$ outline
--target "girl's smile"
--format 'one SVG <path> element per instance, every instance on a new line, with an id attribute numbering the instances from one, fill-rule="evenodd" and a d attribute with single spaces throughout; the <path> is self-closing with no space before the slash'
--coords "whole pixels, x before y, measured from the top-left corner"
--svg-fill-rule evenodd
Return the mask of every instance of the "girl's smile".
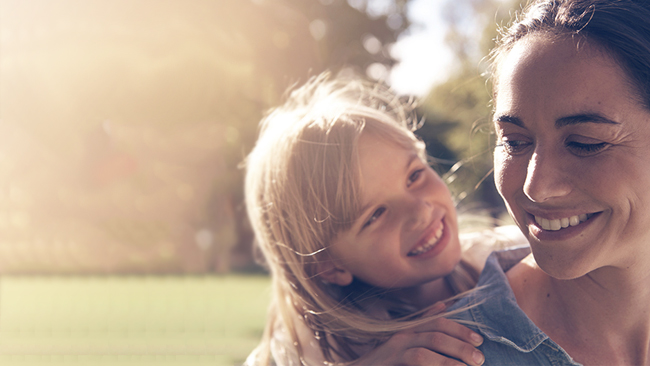
<path id="1" fill-rule="evenodd" d="M 455 208 L 450 194 L 444 182 L 412 149 L 404 147 L 368 132 L 364 132 L 359 139 L 359 167 L 361 174 L 361 199 L 362 213 L 351 229 L 339 235 L 331 247 L 331 252 L 337 267 L 349 276 L 337 284 L 344 285 L 354 277 L 374 286 L 385 288 L 395 288 L 419 286 L 441 278 L 450 273 L 460 260 L 460 249 Z"/>
<path id="2" fill-rule="evenodd" d="M 441 222 L 436 221 L 432 222 L 431 228 L 425 232 L 424 238 L 418 242 L 417 246 L 407 254 L 408 256 L 422 258 L 437 255 L 445 249 L 448 242 L 449 242 L 450 236 L 446 235 L 449 231 L 444 229 L 446 228 L 444 217 Z"/>

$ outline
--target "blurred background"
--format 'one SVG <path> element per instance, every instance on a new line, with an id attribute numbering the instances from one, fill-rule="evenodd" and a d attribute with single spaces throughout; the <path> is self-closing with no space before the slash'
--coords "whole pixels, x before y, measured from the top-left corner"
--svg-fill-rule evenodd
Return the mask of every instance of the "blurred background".
<path id="1" fill-rule="evenodd" d="M 0 0 L 0 364 L 239 365 L 258 341 L 264 322 L 268 280 L 252 256 L 252 234 L 244 211 L 241 163 L 256 140 L 258 122 L 267 110 L 281 102 L 285 90 L 327 69 L 335 73 L 356 73 L 391 84 L 401 95 L 422 98 L 418 114 L 427 121 L 419 132 L 438 162 L 436 169 L 448 179 L 462 211 L 481 212 L 498 224 L 505 211 L 491 184 L 490 87 L 484 75 L 487 64 L 483 59 L 492 46 L 498 24 L 505 23 L 521 1 L 509 0 Z"/>

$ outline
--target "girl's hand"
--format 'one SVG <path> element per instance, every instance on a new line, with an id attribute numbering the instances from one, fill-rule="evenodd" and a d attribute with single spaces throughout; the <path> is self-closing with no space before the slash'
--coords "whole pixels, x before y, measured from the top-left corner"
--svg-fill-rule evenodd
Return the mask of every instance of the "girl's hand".
<path id="1" fill-rule="evenodd" d="M 387 341 L 350 364 L 355 366 L 370 365 L 411 366 L 463 365 L 458 359 L 468 365 L 479 366 L 483 364 L 484 360 L 483 354 L 475 348 L 483 342 L 482 337 L 468 328 L 451 320 L 444 318 L 439 318 L 414 328 L 396 333 Z M 433 309 L 440 311 L 441 307 L 444 311 L 444 306 L 437 306 Z"/>

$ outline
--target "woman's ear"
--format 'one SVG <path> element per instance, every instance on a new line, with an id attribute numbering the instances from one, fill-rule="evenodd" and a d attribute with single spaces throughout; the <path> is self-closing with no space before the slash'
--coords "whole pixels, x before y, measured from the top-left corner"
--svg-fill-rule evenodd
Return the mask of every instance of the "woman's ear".
<path id="1" fill-rule="evenodd" d="M 353 275 L 348 271 L 344 269 L 337 267 L 333 262 L 328 260 L 329 261 L 320 262 L 318 265 L 319 270 L 318 275 L 323 281 L 341 286 L 346 286 L 352 283 Z"/>

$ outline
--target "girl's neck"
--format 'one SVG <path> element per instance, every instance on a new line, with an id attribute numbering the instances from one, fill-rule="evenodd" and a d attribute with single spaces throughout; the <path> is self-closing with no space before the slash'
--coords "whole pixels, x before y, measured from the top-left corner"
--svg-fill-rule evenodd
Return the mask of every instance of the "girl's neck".
<path id="1" fill-rule="evenodd" d="M 518 303 L 521 308 L 535 324 L 579 362 L 586 364 L 600 363 L 611 364 L 648 364 L 650 349 L 650 312 L 647 305 L 650 301 L 650 277 L 642 278 L 640 272 L 629 269 L 603 268 L 573 280 L 558 280 L 549 276 L 538 267 L 531 255 L 510 270 L 507 275 Z"/>
<path id="2" fill-rule="evenodd" d="M 440 278 L 422 285 L 414 287 L 401 289 L 395 291 L 394 296 L 412 304 L 419 310 L 440 301 L 446 300 L 455 294 L 454 293 L 444 278 Z"/>

